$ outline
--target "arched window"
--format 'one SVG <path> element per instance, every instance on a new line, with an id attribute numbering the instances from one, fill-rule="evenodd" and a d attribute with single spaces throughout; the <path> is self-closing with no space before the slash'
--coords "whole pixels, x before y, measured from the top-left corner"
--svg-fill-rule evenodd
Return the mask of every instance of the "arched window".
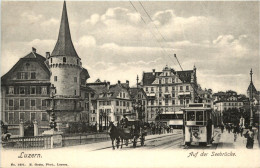
<path id="1" fill-rule="evenodd" d="M 66 57 L 63 57 L 63 63 L 66 63 Z"/>

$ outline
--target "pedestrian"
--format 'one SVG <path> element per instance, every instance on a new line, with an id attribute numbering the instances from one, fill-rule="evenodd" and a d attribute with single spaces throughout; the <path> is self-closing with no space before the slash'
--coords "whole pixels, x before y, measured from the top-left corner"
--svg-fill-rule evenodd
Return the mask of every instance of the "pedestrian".
<path id="1" fill-rule="evenodd" d="M 244 134 L 245 138 L 247 138 L 246 148 L 249 149 L 253 149 L 254 141 L 254 133 L 252 129 L 252 126 L 249 126 L 249 130 Z"/>
<path id="2" fill-rule="evenodd" d="M 223 134 L 224 129 L 224 125 L 222 123 L 221 127 L 221 131 Z"/>
<path id="3" fill-rule="evenodd" d="M 240 126 L 240 132 L 241 138 L 243 135 L 244 127 L 242 126 Z"/>
<path id="4" fill-rule="evenodd" d="M 229 134 L 231 130 L 231 125 L 229 124 L 227 125 L 228 131 Z"/>
<path id="5" fill-rule="evenodd" d="M 238 135 L 240 130 L 239 129 L 239 125 L 237 124 L 238 125 L 234 125 L 233 131 L 234 135 L 234 142 L 236 142 L 237 137 L 237 133 Z"/>

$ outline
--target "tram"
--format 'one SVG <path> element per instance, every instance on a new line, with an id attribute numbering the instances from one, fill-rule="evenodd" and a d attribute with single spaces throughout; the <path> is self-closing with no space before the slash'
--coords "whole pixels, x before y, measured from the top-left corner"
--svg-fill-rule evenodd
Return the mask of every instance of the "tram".
<path id="1" fill-rule="evenodd" d="M 209 104 L 201 103 L 190 103 L 187 108 L 182 108 L 184 116 L 183 118 L 185 141 L 185 145 L 189 146 L 192 145 L 198 145 L 205 146 L 212 143 L 214 136 L 213 138 L 214 132 L 214 126 L 213 122 L 214 118 L 213 111 Z"/>

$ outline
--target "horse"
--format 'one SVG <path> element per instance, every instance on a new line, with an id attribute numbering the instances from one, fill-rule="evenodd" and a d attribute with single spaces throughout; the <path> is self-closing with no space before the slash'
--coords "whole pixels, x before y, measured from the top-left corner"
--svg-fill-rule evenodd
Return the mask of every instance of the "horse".
<path id="1" fill-rule="evenodd" d="M 113 150 L 115 149 L 114 145 L 114 141 L 116 138 L 116 144 L 117 148 L 119 148 L 120 138 L 119 133 L 117 127 L 114 126 L 113 121 L 112 123 L 110 120 L 109 125 L 108 131 L 112 142 L 112 146 Z"/>

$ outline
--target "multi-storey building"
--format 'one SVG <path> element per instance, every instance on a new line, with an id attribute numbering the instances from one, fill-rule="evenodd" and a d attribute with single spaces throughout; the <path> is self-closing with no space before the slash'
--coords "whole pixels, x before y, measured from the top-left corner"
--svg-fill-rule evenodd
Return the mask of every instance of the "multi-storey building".
<path id="1" fill-rule="evenodd" d="M 192 70 L 182 71 L 177 71 L 167 66 L 160 72 L 156 72 L 154 68 L 152 72 L 144 72 L 142 78 L 141 85 L 146 93 L 148 97 L 148 103 L 147 107 L 148 115 L 148 121 L 153 122 L 155 121 L 156 117 L 166 124 L 170 126 L 177 127 L 182 127 L 183 123 L 182 121 L 183 113 L 181 109 L 191 102 L 194 102 L 197 86 L 196 71 L 196 67 Z M 161 113 L 160 117 L 157 116 Z"/>
<path id="2" fill-rule="evenodd" d="M 234 91 L 229 90 L 228 92 L 227 90 L 225 94 L 222 93 L 224 92 L 219 92 L 222 94 L 217 93 L 213 94 L 214 100 L 217 100 L 215 101 L 214 102 L 214 110 L 220 112 L 222 115 L 223 111 L 234 108 L 239 109 L 243 107 L 244 105 L 248 103 L 248 99 L 243 95 L 236 95 L 238 94 Z"/>
<path id="3" fill-rule="evenodd" d="M 46 58 L 37 53 L 35 48 L 32 48 L 32 52 L 19 60 L 1 79 L 1 84 L 2 108 L 1 115 L 3 120 L 9 124 L 14 124 L 18 125 L 21 120 L 26 121 L 37 121 L 40 126 L 48 128 L 49 112 L 55 112 L 59 124 L 83 120 L 84 121 L 88 121 L 89 104 L 91 89 L 86 86 L 86 82 L 89 77 L 88 71 L 84 68 L 82 66 L 81 60 L 76 51 L 72 43 L 66 7 L 66 2 L 64 2 L 58 38 L 57 42 L 52 53 L 46 52 Z"/>
<path id="4" fill-rule="evenodd" d="M 128 114 L 133 112 L 132 104 L 132 100 L 128 90 L 126 87 L 127 85 L 129 88 L 129 82 L 125 83 L 121 83 L 119 80 L 118 83 L 114 85 L 110 85 L 110 82 L 102 82 L 99 80 L 95 81 L 97 82 L 92 83 L 88 83 L 87 86 L 91 88 L 95 91 L 95 94 L 92 94 L 91 114 L 90 116 L 92 125 L 96 124 L 98 129 L 100 129 L 102 124 L 102 127 L 107 126 L 109 121 L 113 121 L 116 125 L 122 118 L 124 114 Z M 132 120 L 135 116 L 133 115 L 128 118 Z"/>

